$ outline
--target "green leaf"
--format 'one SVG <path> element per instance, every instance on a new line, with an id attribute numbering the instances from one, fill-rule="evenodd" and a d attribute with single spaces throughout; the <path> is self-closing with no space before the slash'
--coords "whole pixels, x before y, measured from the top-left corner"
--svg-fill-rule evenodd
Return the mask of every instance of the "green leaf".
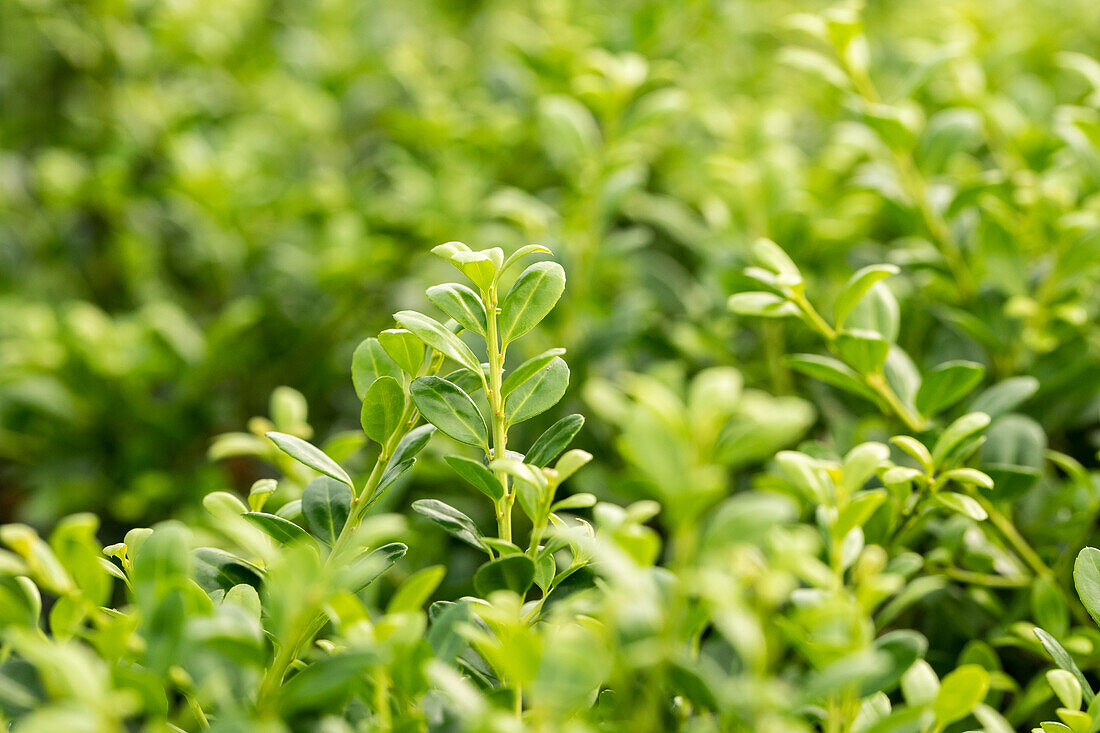
<path id="1" fill-rule="evenodd" d="M 873 489 L 861 493 L 851 500 L 839 514 L 834 528 L 835 536 L 843 538 L 854 528 L 863 526 L 888 497 L 886 491 L 882 489 Z"/>
<path id="2" fill-rule="evenodd" d="M 803 279 L 799 269 L 783 249 L 774 242 L 765 238 L 759 238 L 752 244 L 751 251 L 754 261 L 761 266 L 779 275 L 779 285 L 791 287 L 801 284 Z"/>
<path id="3" fill-rule="evenodd" d="M 548 314 L 563 293 L 566 279 L 564 269 L 555 262 L 545 261 L 531 265 L 521 273 L 502 302 L 499 320 L 501 342 L 506 345 L 528 332 Z"/>
<path id="4" fill-rule="evenodd" d="M 889 442 L 893 443 L 916 460 L 927 473 L 932 471 L 934 467 L 932 456 L 926 447 L 920 442 L 911 436 L 899 435 L 891 438 Z"/>
<path id="5" fill-rule="evenodd" d="M 1100 549 L 1092 547 L 1085 547 L 1077 556 L 1074 566 L 1073 577 L 1074 583 L 1082 603 L 1096 622 L 1100 625 Z"/>
<path id="6" fill-rule="evenodd" d="M 479 410 L 468 394 L 452 383 L 437 377 L 429 376 L 418 378 L 412 382 L 410 392 L 416 407 L 425 418 L 447 435 L 460 442 L 488 448 L 488 428 Z"/>
<path id="7" fill-rule="evenodd" d="M 445 576 L 447 569 L 445 565 L 435 565 L 421 569 L 407 578 L 401 585 L 392 597 L 386 607 L 387 614 L 415 611 L 419 611 L 435 591 Z"/>
<path id="8" fill-rule="evenodd" d="M 334 544 L 349 517 L 352 500 L 352 492 L 349 486 L 331 480 L 327 477 L 319 477 L 308 483 L 302 493 L 302 511 L 308 526 L 315 537 L 330 545 Z"/>
<path id="9" fill-rule="evenodd" d="M 857 373 L 841 362 L 833 358 L 810 354 L 789 355 L 786 360 L 789 366 L 796 371 L 820 380 L 851 393 L 858 395 L 874 403 L 879 404 L 877 395 L 861 381 Z"/>
<path id="10" fill-rule="evenodd" d="M 350 487 L 353 485 L 350 477 L 341 467 L 318 448 L 307 442 L 294 436 L 277 432 L 268 432 L 264 434 L 281 450 L 299 462 L 323 474 L 346 484 Z"/>
<path id="11" fill-rule="evenodd" d="M 739 315 L 771 318 L 792 317 L 800 316 L 801 312 L 797 306 L 781 296 L 773 293 L 762 291 L 751 291 L 733 294 L 727 301 L 727 306 L 730 311 Z"/>
<path id="12" fill-rule="evenodd" d="M 260 529 L 281 544 L 285 545 L 310 537 L 303 529 L 294 523 L 275 515 L 259 512 L 247 512 L 241 515 L 254 524 Z"/>
<path id="13" fill-rule="evenodd" d="M 970 413 L 959 418 L 945 429 L 936 442 L 932 451 L 932 457 L 934 465 L 940 465 L 949 455 L 955 449 L 968 438 L 984 429 L 990 422 L 989 416 L 983 413 Z"/>
<path id="14" fill-rule="evenodd" d="M 900 326 L 900 308 L 896 298 L 890 289 L 882 281 L 874 284 L 852 310 L 845 321 L 846 327 L 873 331 L 880 334 L 884 339 L 892 344 L 896 342 Z"/>
<path id="15" fill-rule="evenodd" d="M 932 417 L 962 399 L 980 383 L 985 374 L 985 367 L 974 362 L 962 361 L 952 361 L 941 364 L 926 374 L 916 395 L 916 407 L 923 416 Z"/>
<path id="16" fill-rule="evenodd" d="M 277 699 L 280 713 L 287 716 L 312 710 L 318 711 L 340 709 L 352 693 L 352 689 L 364 672 L 377 663 L 378 657 L 375 651 L 353 651 L 323 657 L 292 677 L 280 687 Z"/>
<path id="17" fill-rule="evenodd" d="M 360 400 L 364 398 L 368 389 L 379 376 L 391 376 L 397 379 L 401 379 L 401 369 L 386 352 L 377 338 L 367 338 L 359 344 L 353 355 L 352 364 L 352 377 L 356 393 Z"/>
<path id="18" fill-rule="evenodd" d="M 483 536 L 471 519 L 460 511 L 440 501 L 432 499 L 424 499 L 413 502 L 412 509 L 439 526 L 453 536 L 480 550 L 488 552 L 488 548 L 483 540 Z"/>
<path id="19" fill-rule="evenodd" d="M 276 491 L 278 487 L 277 481 L 273 479 L 259 479 L 251 486 L 248 498 L 249 508 L 257 512 L 261 511 L 263 506 L 272 493 Z"/>
<path id="20" fill-rule="evenodd" d="M 597 503 L 597 497 L 589 493 L 578 493 L 566 497 L 554 503 L 551 507 L 551 512 L 558 512 L 564 510 L 589 508 L 593 506 Z"/>
<path id="21" fill-rule="evenodd" d="M 468 346 L 456 335 L 435 320 L 418 312 L 406 310 L 397 313 L 393 316 L 400 326 L 412 332 L 430 347 L 476 373 L 481 373 L 480 363 Z"/>
<path id="22" fill-rule="evenodd" d="M 421 368 L 424 358 L 424 343 L 410 331 L 403 329 L 388 329 L 381 332 L 378 337 L 379 342 L 387 354 L 400 369 L 409 374 L 415 376 Z"/>
<path id="23" fill-rule="evenodd" d="M 378 379 L 372 384 L 364 398 L 361 413 L 361 423 L 364 431 L 371 440 L 384 445 L 401 426 L 406 404 L 405 392 L 400 383 L 392 377 L 386 376 Z"/>
<path id="24" fill-rule="evenodd" d="M 835 341 L 836 348 L 845 361 L 849 364 L 858 372 L 865 374 L 875 373 L 881 370 L 886 360 L 890 347 L 889 343 L 874 331 L 847 330 L 838 334 Z"/>
<path id="25" fill-rule="evenodd" d="M 873 285 L 881 280 L 898 273 L 899 269 L 892 265 L 881 264 L 867 266 L 854 273 L 844 286 L 838 296 L 834 306 L 834 316 L 836 328 L 841 329 L 848 316 Z"/>
<path id="26" fill-rule="evenodd" d="M 262 571 L 253 564 L 220 549 L 208 547 L 193 550 L 192 555 L 194 564 L 193 574 L 196 581 L 208 594 L 218 589 L 226 591 L 239 584 L 247 584 L 257 589 L 261 587 L 263 578 Z"/>
<path id="27" fill-rule="evenodd" d="M 903 629 L 889 632 L 876 639 L 874 643 L 875 650 L 888 656 L 891 664 L 879 674 L 864 679 L 861 685 L 860 696 L 865 697 L 879 691 L 889 694 L 898 685 L 902 676 L 916 661 L 924 656 L 928 646 L 927 638 L 912 630 Z"/>
<path id="28" fill-rule="evenodd" d="M 945 725 L 960 720 L 970 714 L 976 705 L 983 701 L 989 689 L 989 673 L 979 665 L 969 664 L 959 667 L 947 675 L 942 681 L 932 707 L 938 724 Z"/>
<path id="29" fill-rule="evenodd" d="M 983 521 L 988 518 L 987 513 L 976 500 L 969 496 L 949 491 L 938 491 L 933 496 L 934 500 L 943 506 L 977 521 Z"/>
<path id="30" fill-rule="evenodd" d="M 444 459 L 464 480 L 490 498 L 494 502 L 498 501 L 504 496 L 504 489 L 495 475 L 479 461 L 459 456 L 446 456 Z"/>
<path id="31" fill-rule="evenodd" d="M 534 254 L 543 254 L 552 255 L 553 253 L 549 249 L 544 246 L 535 244 L 530 244 L 519 248 L 504 261 L 500 269 L 500 274 L 503 275 L 522 258 Z"/>
<path id="32" fill-rule="evenodd" d="M 467 286 L 456 283 L 449 283 L 431 287 L 426 292 L 428 299 L 441 310 L 456 321 L 465 329 L 485 337 L 487 330 L 487 318 L 485 306 L 478 294 Z"/>
<path id="33" fill-rule="evenodd" d="M 481 597 L 486 598 L 492 593 L 499 590 L 507 590 L 523 596 L 533 583 L 535 572 L 534 562 L 524 554 L 504 556 L 483 564 L 476 572 L 474 578 L 474 588 Z"/>
<path id="34" fill-rule="evenodd" d="M 1086 704 L 1091 704 L 1096 696 L 1093 689 L 1071 656 L 1053 636 L 1041 628 L 1035 628 L 1033 631 L 1041 644 L 1058 667 L 1073 674 L 1081 686 Z"/>
<path id="35" fill-rule="evenodd" d="M 970 412 L 982 412 L 987 414 L 993 419 L 1013 410 L 1031 397 L 1039 388 L 1038 380 L 1030 376 L 1020 376 L 1006 379 L 990 387 L 976 397 L 970 407 Z"/>
<path id="36" fill-rule="evenodd" d="M 544 467 L 567 447 L 583 426 L 585 421 L 584 416 L 577 414 L 573 414 L 560 419 L 544 432 L 535 442 L 528 451 L 524 459 L 525 463 L 539 467 Z"/>
<path id="37" fill-rule="evenodd" d="M 562 359 L 555 357 L 551 362 L 509 394 L 505 401 L 504 408 L 508 423 L 513 424 L 524 421 L 541 413 L 552 407 L 563 397 L 568 386 L 570 372 L 568 367 Z"/>
<path id="38" fill-rule="evenodd" d="M 505 398 L 513 391 L 532 377 L 556 358 L 565 354 L 566 350 L 562 348 L 552 348 L 524 362 L 505 377 L 501 387 L 501 397 Z"/>
<path id="39" fill-rule="evenodd" d="M 403 463 L 417 455 L 428 443 L 436 428 L 431 424 L 420 426 L 410 431 L 400 440 L 391 457 L 387 468 Z"/>

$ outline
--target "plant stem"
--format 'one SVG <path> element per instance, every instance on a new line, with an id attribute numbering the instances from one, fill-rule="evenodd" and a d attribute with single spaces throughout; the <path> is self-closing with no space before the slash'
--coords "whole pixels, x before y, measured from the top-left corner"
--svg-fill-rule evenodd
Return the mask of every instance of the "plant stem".
<path id="1" fill-rule="evenodd" d="M 503 402 L 501 395 L 503 372 L 504 350 L 500 343 L 498 332 L 496 283 L 494 283 L 484 294 L 486 302 L 487 318 L 487 331 L 486 342 L 489 361 L 489 381 L 487 392 L 491 415 L 492 431 L 492 459 L 505 458 L 507 437 L 506 433 Z M 496 511 L 499 537 L 510 542 L 512 538 L 511 523 L 511 510 L 514 497 L 510 491 L 507 473 L 497 470 L 496 475 L 505 491 L 501 500 L 497 502 Z"/>

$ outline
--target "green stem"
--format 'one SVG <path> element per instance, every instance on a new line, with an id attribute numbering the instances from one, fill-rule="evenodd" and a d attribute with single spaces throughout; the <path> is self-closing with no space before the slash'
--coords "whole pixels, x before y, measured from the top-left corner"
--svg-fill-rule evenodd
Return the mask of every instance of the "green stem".
<path id="1" fill-rule="evenodd" d="M 486 339 L 489 362 L 489 371 L 488 398 L 491 414 L 493 449 L 492 455 L 493 459 L 505 457 L 507 440 L 503 402 L 501 395 L 503 376 L 504 349 L 501 345 L 498 332 L 497 296 L 495 283 L 484 293 L 487 313 L 487 334 Z M 508 477 L 504 471 L 497 471 L 496 475 L 505 491 L 504 497 L 497 503 L 496 510 L 499 537 L 509 542 L 512 540 L 511 511 L 514 498 L 509 488 Z"/>

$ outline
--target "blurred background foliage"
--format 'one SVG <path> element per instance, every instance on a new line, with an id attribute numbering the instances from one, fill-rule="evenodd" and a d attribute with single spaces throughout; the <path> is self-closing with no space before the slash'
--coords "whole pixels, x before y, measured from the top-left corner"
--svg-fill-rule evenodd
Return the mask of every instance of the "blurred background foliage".
<path id="1" fill-rule="evenodd" d="M 540 242 L 552 248 L 571 274 L 565 299 L 529 352 L 558 343 L 569 347 L 574 404 L 585 386 L 629 369 L 675 384 L 706 366 L 735 365 L 751 388 L 815 398 L 821 427 L 844 446 L 882 426 L 872 410 L 791 373 L 781 354 L 817 348 L 805 329 L 735 317 L 724 309 L 728 294 L 742 289 L 747 243 L 762 235 L 779 241 L 806 273 L 812 292 L 828 302 L 856 266 L 883 261 L 904 265 L 908 276 L 892 284 L 902 309 L 900 342 L 922 368 L 959 357 L 987 364 L 993 382 L 1018 373 L 1038 377 L 1039 393 L 1021 409 L 1046 429 L 1050 446 L 1084 460 L 1092 456 L 1100 375 L 1097 275 L 1100 247 L 1100 6 L 1089 0 L 870 2 L 866 10 L 868 49 L 852 49 L 857 89 L 833 56 L 845 41 L 791 15 L 827 8 L 818 2 L 650 1 L 429 2 L 222 0 L 16 0 L 0 4 L 0 516 L 47 524 L 69 511 L 96 510 L 116 529 L 194 510 L 203 494 L 228 485 L 244 489 L 268 469 L 254 459 L 205 460 L 212 438 L 269 412 L 268 397 L 281 384 L 301 390 L 321 439 L 357 425 L 359 403 L 348 377 L 352 350 L 362 338 L 390 325 L 391 311 L 424 303 L 423 286 L 449 275 L 427 249 L 455 238 L 478 248 Z M 639 498 L 628 466 L 607 459 L 585 489 Z M 1035 531 L 1060 532 L 1065 512 L 1040 490 L 1029 496 Z M 594 420 L 581 440 L 594 451 L 614 440 L 610 428 Z"/>

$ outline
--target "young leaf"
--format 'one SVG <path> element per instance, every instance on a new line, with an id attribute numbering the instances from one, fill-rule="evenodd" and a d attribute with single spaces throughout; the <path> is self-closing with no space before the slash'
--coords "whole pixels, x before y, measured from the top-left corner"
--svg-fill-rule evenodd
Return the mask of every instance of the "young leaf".
<path id="1" fill-rule="evenodd" d="M 567 364 L 556 356 L 549 364 L 510 393 L 504 402 L 505 413 L 509 423 L 513 424 L 526 420 L 543 412 L 555 405 L 564 395 L 568 385 L 570 373 Z"/>
<path id="2" fill-rule="evenodd" d="M 300 527 L 292 522 L 275 515 L 253 511 L 241 515 L 278 542 L 285 545 L 308 538 L 308 534 Z"/>
<path id="3" fill-rule="evenodd" d="M 893 443 L 912 457 L 919 463 L 926 473 L 932 471 L 934 467 L 932 456 L 928 450 L 921 442 L 910 436 L 902 435 L 891 437 L 890 442 Z"/>
<path id="4" fill-rule="evenodd" d="M 421 569 L 407 578 L 401 585 L 392 597 L 386 607 L 387 614 L 415 611 L 419 611 L 423 605 L 431 596 L 442 581 L 446 573 L 447 568 L 443 565 L 435 565 Z"/>
<path id="5" fill-rule="evenodd" d="M 451 257 L 452 262 L 473 282 L 482 290 L 488 290 L 494 281 L 503 261 L 503 250 L 498 247 L 484 250 L 468 252 L 456 252 Z"/>
<path id="6" fill-rule="evenodd" d="M 764 291 L 751 291 L 733 294 L 727 301 L 727 306 L 730 311 L 739 315 L 775 318 L 799 316 L 801 312 L 796 305 L 779 295 Z"/>
<path id="7" fill-rule="evenodd" d="M 401 369 L 386 352 L 377 338 L 367 338 L 359 344 L 353 355 L 352 366 L 352 375 L 354 387 L 358 397 L 362 400 L 372 383 L 380 376 L 391 376 L 397 379 L 401 379 Z"/>
<path id="8" fill-rule="evenodd" d="M 334 461 L 312 444 L 294 436 L 277 432 L 269 432 L 264 434 L 281 450 L 299 462 L 323 474 L 346 484 L 350 487 L 353 485 L 350 476 Z"/>
<path id="9" fill-rule="evenodd" d="M 352 493 L 349 487 L 326 477 L 319 477 L 308 483 L 302 493 L 302 512 L 313 535 L 330 545 L 334 544 L 349 517 L 352 498 Z"/>
<path id="10" fill-rule="evenodd" d="M 779 275 L 779 283 L 784 286 L 791 287 L 801 284 L 803 279 L 799 269 L 783 249 L 774 242 L 765 238 L 760 238 L 753 243 L 751 249 L 754 260 L 763 267 Z"/>
<path id="11" fill-rule="evenodd" d="M 391 457 L 387 468 L 407 461 L 416 455 L 426 446 L 436 429 L 433 425 L 427 424 L 418 427 L 410 431 L 400 440 Z"/>
<path id="12" fill-rule="evenodd" d="M 458 510 L 440 501 L 432 499 L 424 499 L 413 502 L 412 509 L 439 526 L 453 536 L 480 550 L 488 552 L 488 547 L 483 540 L 483 536 L 471 519 L 466 515 Z"/>
<path id="13" fill-rule="evenodd" d="M 992 386 L 980 394 L 970 406 L 970 412 L 982 412 L 988 414 L 992 419 L 1011 411 L 1031 397 L 1039 388 L 1038 380 L 1030 376 L 1021 376 L 1006 379 Z"/>
<path id="14" fill-rule="evenodd" d="M 323 657 L 294 676 L 281 686 L 277 699 L 279 711 L 287 717 L 309 710 L 320 711 L 340 707 L 351 693 L 351 688 L 369 667 L 377 663 L 377 651 L 353 651 Z"/>
<path id="15" fill-rule="evenodd" d="M 500 269 L 500 274 L 503 275 L 522 258 L 534 254 L 543 254 L 552 255 L 552 251 L 544 246 L 535 244 L 530 244 L 519 248 L 504 261 Z"/>
<path id="16" fill-rule="evenodd" d="M 364 431 L 370 439 L 380 444 L 385 444 L 394 433 L 400 428 L 406 405 L 404 389 L 396 379 L 386 376 L 378 379 L 372 384 L 363 400 L 361 415 L 361 423 Z"/>
<path id="17" fill-rule="evenodd" d="M 276 491 L 278 487 L 277 482 L 273 479 L 260 479 L 253 483 L 249 493 L 248 500 L 249 508 L 257 512 L 261 511 L 263 506 L 272 493 Z"/>
<path id="18" fill-rule="evenodd" d="M 477 293 L 467 286 L 455 283 L 432 286 L 426 292 L 428 299 L 441 310 L 456 321 L 465 329 L 485 337 L 487 328 L 487 319 L 485 306 Z"/>
<path id="19" fill-rule="evenodd" d="M 560 348 L 552 348 L 524 362 L 504 378 L 501 389 L 501 397 L 504 398 L 546 366 L 557 357 L 564 355 L 567 350 Z"/>
<path id="20" fill-rule="evenodd" d="M 989 673 L 979 665 L 969 664 L 959 667 L 947 675 L 942 681 L 932 707 L 937 723 L 943 726 L 963 718 L 970 714 L 978 703 L 983 701 L 989 689 Z"/>
<path id="21" fill-rule="evenodd" d="M 1075 677 L 1081 686 L 1084 699 L 1086 704 L 1091 704 L 1095 698 L 1095 694 L 1091 686 L 1071 656 L 1054 637 L 1041 628 L 1035 628 L 1033 631 L 1041 644 L 1059 668 L 1069 672 Z"/>
<path id="22" fill-rule="evenodd" d="M 940 504 L 954 511 L 977 521 L 983 521 L 988 518 L 987 513 L 976 500 L 969 496 L 949 491 L 938 491 L 932 497 Z"/>
<path id="23" fill-rule="evenodd" d="M 544 261 L 531 265 L 521 273 L 502 302 L 500 316 L 500 336 L 502 343 L 506 345 L 528 332 L 546 316 L 554 306 L 564 290 L 566 279 L 564 269 L 555 262 Z"/>
<path id="24" fill-rule="evenodd" d="M 941 364 L 926 374 L 916 395 L 915 402 L 918 412 L 927 417 L 931 417 L 959 401 L 977 386 L 985 375 L 985 368 L 977 363 L 965 361 L 953 361 Z"/>
<path id="25" fill-rule="evenodd" d="M 990 422 L 989 416 L 983 413 L 970 413 L 959 418 L 945 429 L 933 447 L 932 454 L 933 463 L 939 465 L 956 448 L 968 438 L 987 427 Z"/>
<path id="26" fill-rule="evenodd" d="M 392 459 L 387 465 L 377 486 L 371 495 L 367 500 L 366 505 L 369 509 L 381 496 L 385 491 L 391 485 L 416 463 L 416 458 L 410 458 L 396 464 Z"/>
<path id="27" fill-rule="evenodd" d="M 534 562 L 524 554 L 509 555 L 488 562 L 482 565 L 474 575 L 474 587 L 478 594 L 483 598 L 498 590 L 508 590 L 517 594 L 522 597 L 530 587 L 534 579 L 535 569 Z"/>
<path id="28" fill-rule="evenodd" d="M 428 376 L 413 380 L 410 391 L 413 400 L 421 414 L 430 422 L 450 437 L 460 442 L 488 448 L 488 431 L 485 421 L 476 405 L 469 396 L 457 386 L 438 377 Z"/>
<path id="29" fill-rule="evenodd" d="M 500 500 L 504 494 L 504 490 L 496 476 L 479 461 L 459 456 L 446 456 L 444 459 L 453 470 L 472 486 L 483 493 L 495 502 Z"/>
<path id="30" fill-rule="evenodd" d="M 535 442 L 528 451 L 524 459 L 526 463 L 539 467 L 544 467 L 567 447 L 580 430 L 584 424 L 584 417 L 578 414 L 574 414 L 562 418 L 544 432 Z"/>
<path id="31" fill-rule="evenodd" d="M 480 363 L 466 344 L 453 333 L 435 320 L 418 312 L 405 310 L 397 313 L 393 316 L 399 325 L 413 333 L 428 345 L 437 351 L 476 373 L 481 373 Z"/>
<path id="32" fill-rule="evenodd" d="M 378 337 L 379 342 L 387 354 L 400 369 L 413 376 L 417 374 L 423 364 L 424 356 L 424 343 L 410 331 L 403 329 L 388 329 L 381 332 Z"/>
<path id="33" fill-rule="evenodd" d="M 837 298 L 834 308 L 834 316 L 836 327 L 838 329 L 843 327 L 844 322 L 853 309 L 875 283 L 899 272 L 897 266 L 881 264 L 865 267 L 854 273 L 845 285 Z"/>

